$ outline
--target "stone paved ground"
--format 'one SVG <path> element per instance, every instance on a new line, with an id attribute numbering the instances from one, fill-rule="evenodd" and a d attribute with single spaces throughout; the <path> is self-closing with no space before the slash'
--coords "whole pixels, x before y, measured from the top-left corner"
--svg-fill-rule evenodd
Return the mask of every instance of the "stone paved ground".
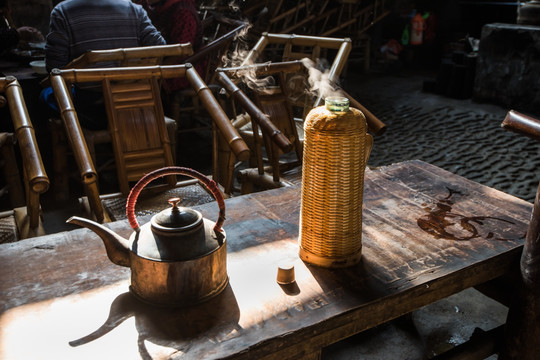
<path id="1" fill-rule="evenodd" d="M 533 203 L 540 176 L 540 149 L 540 143 L 524 136 L 503 130 L 500 125 L 509 109 L 490 104 L 480 104 L 469 100 L 458 100 L 421 91 L 423 81 L 434 79 L 429 75 L 407 74 L 379 75 L 358 75 L 350 74 L 344 86 L 353 96 L 387 125 L 387 130 L 383 135 L 375 137 L 375 143 L 368 165 L 373 166 L 380 166 L 411 159 L 419 159 L 438 166 L 454 173 L 529 201 Z"/>

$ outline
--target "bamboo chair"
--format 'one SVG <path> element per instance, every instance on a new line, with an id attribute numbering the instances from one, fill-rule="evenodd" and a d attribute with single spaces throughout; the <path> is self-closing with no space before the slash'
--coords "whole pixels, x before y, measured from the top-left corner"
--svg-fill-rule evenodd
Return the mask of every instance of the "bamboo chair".
<path id="1" fill-rule="evenodd" d="M 327 55 L 330 50 L 336 54 L 330 67 L 326 72 L 329 87 L 348 98 L 352 106 L 362 111 L 366 117 L 370 133 L 380 136 L 385 130 L 385 125 L 379 119 L 341 88 L 337 84 L 340 75 L 344 68 L 351 49 L 350 38 L 330 38 L 299 35 L 269 34 L 265 32 L 248 54 L 241 66 L 218 69 L 220 83 L 231 94 L 232 90 L 224 85 L 230 80 L 247 92 L 249 97 L 253 98 L 256 106 L 264 113 L 270 115 L 270 120 L 294 145 L 296 159 L 291 160 L 291 155 L 285 163 L 280 160 L 287 151 L 271 137 L 269 132 L 262 128 L 260 135 L 257 124 L 251 121 L 251 127 L 240 128 L 240 133 L 253 148 L 250 168 L 239 172 L 243 193 L 253 191 L 253 185 L 257 184 L 265 188 L 283 186 L 284 171 L 289 171 L 289 181 L 298 182 L 301 174 L 293 169 L 299 167 L 302 155 L 303 119 L 311 109 L 322 104 L 326 95 L 320 91 L 315 96 L 309 91 L 308 74 L 315 68 L 308 60 L 317 61 L 323 54 Z M 271 89 L 254 90 L 242 83 L 249 78 L 259 78 L 273 75 L 279 84 Z M 226 172 L 230 178 L 232 160 L 226 156 L 222 146 L 218 146 L 223 168 L 229 169 Z M 269 161 L 262 158 L 263 146 Z M 278 62 L 263 63 L 269 57 Z M 231 117 L 236 118 L 240 116 L 233 111 Z M 270 55 L 265 51 L 271 47 Z M 271 179 L 266 173 L 272 173 Z M 294 95 L 290 95 L 292 87 Z M 269 166 L 263 165 L 268 162 Z"/>
<path id="2" fill-rule="evenodd" d="M 304 34 L 306 27 L 311 28 L 310 24 L 319 16 L 325 12 L 329 2 L 328 0 L 322 1 L 305 0 L 294 2 L 279 0 L 271 9 L 270 19 L 267 21 L 265 32 L 282 33 L 284 34 L 298 32 L 300 29 Z"/>
<path id="3" fill-rule="evenodd" d="M 240 158 L 246 159 L 249 155 L 249 150 L 238 134 L 204 82 L 190 64 L 182 65 L 139 67 L 53 70 L 50 77 L 56 99 L 61 110 L 62 118 L 80 173 L 91 211 L 100 223 L 105 219 L 98 188 L 98 176 L 87 146 L 68 90 L 71 83 L 102 82 L 111 133 L 119 182 L 122 193 L 126 195 L 129 191 L 129 183 L 138 180 L 147 172 L 159 168 L 174 165 L 173 161 L 162 108 L 159 83 L 161 79 L 185 76 L 196 91 L 203 104 L 209 111 L 216 125 L 228 141 L 234 154 Z M 168 177 L 169 187 L 176 185 L 175 177 Z"/>
<path id="4" fill-rule="evenodd" d="M 285 74 L 291 73 L 298 74 L 307 70 L 302 61 L 261 64 L 243 67 L 218 69 L 218 80 L 232 99 L 241 105 L 248 115 L 235 112 L 236 106 L 232 106 L 234 125 L 252 149 L 249 167 L 238 172 L 238 176 L 242 185 L 241 192 L 246 193 L 254 191 L 255 185 L 262 189 L 280 187 L 292 183 L 298 182 L 301 175 L 298 170 L 301 166 L 303 142 L 303 133 L 298 131 L 299 127 L 297 122 L 293 115 L 292 106 L 287 93 L 286 78 Z M 246 89 L 248 95 L 234 82 L 244 78 L 246 73 L 250 73 L 250 79 L 254 76 L 263 77 L 274 76 L 277 80 L 276 86 L 260 90 Z M 221 180 L 225 184 L 230 184 L 234 171 L 233 164 L 236 160 L 230 157 L 223 144 L 218 144 L 220 167 L 223 171 L 220 175 L 227 180 Z M 348 97 L 353 107 L 359 104 L 345 92 L 341 92 L 342 95 Z M 378 128 L 382 125 L 376 117 L 370 120 Z M 286 176 L 287 171 L 290 176 Z"/>
<path id="5" fill-rule="evenodd" d="M 15 77 L 2 77 L 0 81 L 1 106 L 7 102 L 13 123 L 16 140 L 18 141 L 22 163 L 24 191 L 23 193 L 13 147 L 14 140 L 11 134 L 4 133 L 0 134 L 1 151 L 5 164 L 6 183 L 10 186 L 9 191 L 11 204 L 17 207 L 14 212 L 18 235 L 10 241 L 37 236 L 44 234 L 41 222 L 40 195 L 48 191 L 50 182 L 44 167 L 32 124 L 25 103 L 21 86 Z"/>
<path id="6" fill-rule="evenodd" d="M 350 38 L 354 49 L 363 51 L 364 60 L 368 62 L 370 38 L 366 35 L 367 30 L 380 21 L 390 13 L 389 4 L 386 0 L 340 0 L 336 1 L 322 0 L 306 0 L 295 2 L 289 2 L 281 0 L 272 5 L 268 4 L 271 9 L 270 19 L 265 25 L 263 32 L 284 34 L 299 33 L 307 35 L 326 37 L 338 37 L 345 36 Z"/>
<path id="7" fill-rule="evenodd" d="M 103 67 L 118 67 L 159 65 L 164 62 L 173 63 L 180 58 L 193 53 L 191 44 L 178 44 L 103 50 L 89 51 L 66 65 L 65 69 L 77 69 Z M 67 158 L 67 150 L 66 137 L 61 120 L 53 118 L 49 122 L 52 137 L 54 162 L 55 192 L 61 200 L 67 200 L 69 189 L 68 176 L 66 170 Z M 98 165 L 96 161 L 96 145 L 112 143 L 110 130 L 91 130 L 82 128 L 89 152 L 94 164 Z M 166 117 L 167 130 L 171 144 L 171 150 L 174 158 L 176 154 L 176 133 L 177 125 L 175 120 Z M 98 167 L 98 172 L 109 166 L 110 161 Z M 44 83 L 48 85 L 49 79 L 45 79 Z"/>
<path id="8" fill-rule="evenodd" d="M 301 31 L 305 34 L 309 34 L 321 36 L 338 36 L 343 33 L 353 37 L 361 34 L 390 13 L 386 0 L 373 0 L 369 1 L 351 0 L 340 0 L 336 1 L 322 0 L 306 0 L 295 2 L 289 2 L 280 0 L 274 8 L 271 18 L 268 24 L 267 32 L 286 34 Z"/>
<path id="9" fill-rule="evenodd" d="M 275 62 L 285 62 L 297 60 L 308 59 L 314 62 L 314 68 L 320 68 L 323 62 L 327 62 L 331 65 L 323 72 L 331 85 L 342 92 L 346 91 L 338 85 L 340 76 L 346 67 L 348 58 L 352 48 L 351 38 L 339 38 L 289 34 L 263 33 L 257 42 L 249 52 L 240 66 L 247 66 L 268 61 Z M 319 93 L 315 101 L 308 94 L 305 87 L 308 82 L 305 78 L 301 79 L 294 73 L 296 87 L 300 89 L 300 94 L 296 94 L 292 101 L 295 107 L 303 107 L 303 118 L 314 107 L 322 105 L 324 101 L 324 94 Z M 370 132 L 374 135 L 383 135 L 386 126 L 366 108 L 357 101 L 351 98 L 349 94 L 345 95 L 351 99 L 351 105 L 362 111 L 367 119 Z M 334 54 L 331 60 L 331 52 Z M 288 80 L 291 83 L 290 76 Z"/>

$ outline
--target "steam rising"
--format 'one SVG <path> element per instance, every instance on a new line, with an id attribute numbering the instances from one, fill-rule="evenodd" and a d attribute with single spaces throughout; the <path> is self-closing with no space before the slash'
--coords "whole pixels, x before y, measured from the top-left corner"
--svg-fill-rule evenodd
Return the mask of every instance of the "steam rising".
<path id="1" fill-rule="evenodd" d="M 331 96 L 342 96 L 336 84 L 332 81 L 328 63 L 325 59 L 318 59 L 316 62 L 306 57 L 301 60 L 302 63 L 307 70 L 307 74 L 287 74 L 287 87 L 289 97 L 295 102 L 303 98 L 315 98 L 319 97 L 324 98 Z M 233 42 L 235 45 L 235 49 L 226 53 L 222 56 L 222 67 L 227 68 L 242 67 L 242 70 L 238 70 L 235 74 L 236 77 L 242 78 L 242 82 L 251 89 L 264 93 L 272 87 L 276 86 L 276 80 L 273 76 L 269 76 L 262 78 L 257 78 L 255 68 L 249 66 L 254 65 L 255 57 L 251 58 L 247 64 L 245 60 L 248 58 L 250 44 L 247 42 L 247 35 L 253 24 L 249 23 L 244 29 L 237 34 Z M 229 8 L 234 10 L 241 7 L 237 0 L 232 0 L 228 2 Z"/>
<path id="2" fill-rule="evenodd" d="M 235 45 L 235 49 L 224 54 L 222 58 L 222 63 L 225 68 L 242 66 L 244 69 L 236 73 L 236 77 L 241 77 L 243 81 L 249 88 L 264 92 L 266 88 L 276 85 L 275 79 L 271 76 L 263 78 L 259 78 L 256 76 L 256 72 L 254 68 L 250 68 L 249 66 L 254 64 L 253 60 L 250 60 L 249 63 L 245 63 L 245 59 L 248 57 L 249 51 L 248 49 L 249 45 L 246 39 L 248 32 L 253 25 L 249 24 L 244 29 L 237 34 L 233 42 Z"/>
<path id="3" fill-rule="evenodd" d="M 342 95 L 337 86 L 332 80 L 330 76 L 331 75 L 329 69 L 324 69 L 325 67 L 323 61 L 319 61 L 320 67 L 312 60 L 308 58 L 303 58 L 301 61 L 308 71 L 308 80 L 309 86 L 306 90 L 311 96 L 316 97 L 320 97 L 324 98 L 332 96 L 342 96 Z M 319 67 L 323 68 L 324 72 L 320 70 Z"/>

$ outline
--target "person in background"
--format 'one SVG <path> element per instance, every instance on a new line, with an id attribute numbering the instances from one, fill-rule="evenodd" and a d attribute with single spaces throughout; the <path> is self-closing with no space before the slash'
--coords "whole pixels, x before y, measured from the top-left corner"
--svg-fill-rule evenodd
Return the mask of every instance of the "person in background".
<path id="1" fill-rule="evenodd" d="M 7 50 L 15 47 L 19 41 L 19 34 L 13 25 L 10 14 L 10 9 L 9 4 L 7 0 L 0 0 L 0 54 Z"/>
<path id="2" fill-rule="evenodd" d="M 88 51 L 121 48 L 162 45 L 166 44 L 164 38 L 152 23 L 146 12 L 141 5 L 135 4 L 129 0 L 66 0 L 57 4 L 52 10 L 50 18 L 49 32 L 46 38 L 45 53 L 46 68 L 49 71 L 55 68 L 63 68 L 71 61 Z M 91 130 L 105 129 L 107 125 L 107 119 L 100 89 L 87 89 L 75 88 L 74 102 L 82 125 Z M 54 106 L 54 100 L 50 90 L 45 89 L 41 96 L 49 105 Z"/>
<path id="3" fill-rule="evenodd" d="M 202 24 L 195 6 L 194 0 L 133 0 L 140 3 L 146 10 L 152 22 L 161 33 L 168 44 L 181 44 L 189 42 L 192 46 L 194 53 L 203 45 L 203 29 Z M 163 83 L 163 87 L 168 92 L 173 92 L 187 88 L 189 84 L 186 78 L 177 78 L 175 79 L 169 79 Z M 204 78 L 205 64 L 205 60 L 193 65 L 201 77 Z"/>
<path id="4" fill-rule="evenodd" d="M 61 68 L 77 57 L 90 50 L 99 50 L 128 47 L 161 45 L 165 44 L 165 40 L 152 23 L 146 12 L 142 7 L 127 0 L 64 0 L 54 7 L 51 13 L 49 31 L 46 39 L 45 56 L 48 71 L 54 68 Z"/>

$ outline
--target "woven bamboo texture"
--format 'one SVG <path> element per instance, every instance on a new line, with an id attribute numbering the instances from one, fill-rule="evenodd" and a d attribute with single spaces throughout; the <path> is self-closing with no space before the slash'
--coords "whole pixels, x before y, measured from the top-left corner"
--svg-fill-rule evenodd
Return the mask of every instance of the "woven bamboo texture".
<path id="1" fill-rule="evenodd" d="M 17 229 L 16 222 L 14 216 L 8 216 L 6 217 L 0 218 L 0 244 L 8 243 L 13 242 L 20 240 Z"/>
<path id="2" fill-rule="evenodd" d="M 362 214 L 362 206 L 364 182 L 364 173 L 371 142 L 368 135 L 365 117 L 359 110 L 352 108 L 346 112 L 333 112 L 321 106 L 312 110 L 306 118 L 302 176 L 301 212 L 299 241 L 301 258 L 309 263 L 326 267 L 339 267 L 348 266 L 358 262 L 361 256 Z"/>
<path id="3" fill-rule="evenodd" d="M 180 206 L 187 207 L 191 207 L 208 203 L 215 200 L 200 184 L 196 183 L 192 185 L 179 187 L 154 194 L 150 193 L 142 194 L 138 200 L 135 210 L 136 216 L 141 217 L 147 215 L 155 215 L 168 207 L 168 199 L 176 197 L 181 198 Z M 103 205 L 110 218 L 114 221 L 127 219 L 126 212 L 126 197 L 122 197 L 112 198 L 103 200 Z"/>

